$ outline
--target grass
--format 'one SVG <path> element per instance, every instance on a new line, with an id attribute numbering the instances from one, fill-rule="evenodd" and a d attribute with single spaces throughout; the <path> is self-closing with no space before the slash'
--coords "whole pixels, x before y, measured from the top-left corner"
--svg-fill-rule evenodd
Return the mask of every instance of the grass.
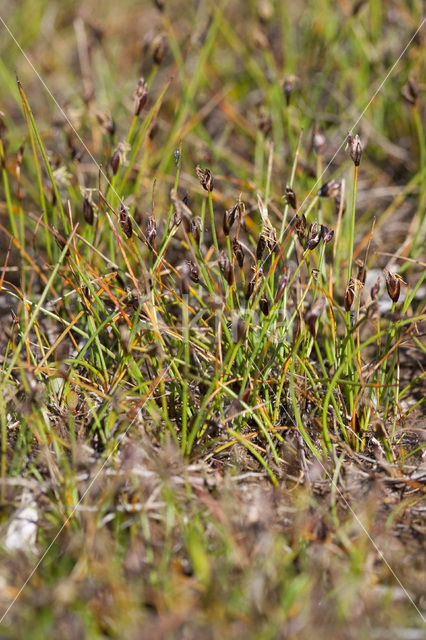
<path id="1" fill-rule="evenodd" d="M 346 3 L 312 3 L 303 10 L 294 3 L 207 3 L 194 6 L 125 2 L 119 17 L 112 3 L 90 3 L 86 14 L 71 2 L 34 3 L 28 0 L 1 15 L 65 111 L 60 113 L 11 39 L 0 64 L 0 79 L 5 88 L 0 145 L 2 180 L 0 219 L 5 258 L 0 276 L 2 308 L 1 439 L 1 624 L 7 637 L 118 637 L 201 638 L 409 637 L 421 637 L 424 615 L 422 538 L 424 526 L 424 397 L 425 257 L 424 199 L 425 167 L 421 30 L 362 118 L 352 140 L 344 152 L 347 135 L 421 21 L 421 3 L 359 3 L 355 11 Z M 12 548 L 11 530 L 31 508 L 32 531 Z M 139 24 L 150 26 L 142 47 Z"/>

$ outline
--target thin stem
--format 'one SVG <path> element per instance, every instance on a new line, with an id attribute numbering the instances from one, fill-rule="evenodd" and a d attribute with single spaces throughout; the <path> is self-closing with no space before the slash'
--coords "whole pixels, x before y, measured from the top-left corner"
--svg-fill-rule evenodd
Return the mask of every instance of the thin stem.
<path id="1" fill-rule="evenodd" d="M 210 190 L 208 193 L 208 201 L 210 216 L 212 233 L 213 243 L 215 247 L 217 254 L 219 254 L 219 249 L 215 225 L 214 211 L 213 206 L 212 193 Z"/>
<path id="2" fill-rule="evenodd" d="M 355 221 L 356 208 L 357 188 L 358 177 L 359 167 L 355 164 L 354 176 L 353 189 L 352 206 L 350 214 L 349 224 L 349 228 L 348 263 L 348 282 L 352 276 L 353 257 L 354 245 Z"/>

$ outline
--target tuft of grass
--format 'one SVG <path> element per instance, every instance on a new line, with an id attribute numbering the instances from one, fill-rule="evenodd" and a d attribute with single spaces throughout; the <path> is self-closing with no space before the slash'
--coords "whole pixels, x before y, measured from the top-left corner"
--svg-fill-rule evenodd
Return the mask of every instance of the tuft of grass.
<path id="1" fill-rule="evenodd" d="M 420 9 L 395 2 L 399 28 L 384 2 L 311 6 L 306 11 L 292 3 L 206 3 L 206 7 L 158 2 L 149 7 L 125 0 L 124 21 L 107 1 L 104 16 L 74 15 L 72 3 L 50 3 L 58 10 L 48 46 L 43 37 L 49 17 L 41 8 L 30 26 L 23 18 L 33 3 L 9 9 L 5 18 L 22 46 L 30 50 L 46 81 L 64 105 L 63 122 L 44 100 L 17 48 L 0 67 L 0 79 L 7 88 L 0 139 L 2 181 L 0 227 L 7 248 L 0 276 L 3 324 L 0 390 L 1 451 L 0 472 L 2 550 L 1 590 L 2 622 L 9 637 L 138 637 L 142 625 L 147 637 L 353 637 L 354 633 L 381 635 L 397 627 L 419 628 L 422 623 L 418 523 L 423 513 L 424 480 L 417 470 L 423 456 L 425 269 L 423 102 L 409 78 L 421 75 L 420 44 L 415 40 L 391 81 L 387 82 L 359 123 L 361 137 L 350 135 L 348 152 L 335 154 L 390 66 L 419 23 Z M 11 551 L 10 531 L 25 506 L 36 504 L 35 540 L 22 555 Z M 55 42 L 66 57 L 76 51 L 80 68 L 62 69 L 49 55 Z M 152 25 L 142 52 L 136 17 Z M 68 93 L 82 79 L 83 93 Z"/>

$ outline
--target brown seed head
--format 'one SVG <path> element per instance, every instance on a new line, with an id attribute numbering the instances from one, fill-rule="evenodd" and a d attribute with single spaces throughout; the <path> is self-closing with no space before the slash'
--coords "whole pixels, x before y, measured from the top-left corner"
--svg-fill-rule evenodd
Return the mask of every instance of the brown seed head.
<path id="1" fill-rule="evenodd" d="M 401 282 L 404 283 L 403 278 L 399 274 L 390 272 L 387 268 L 384 271 L 387 291 L 389 296 L 394 303 L 398 302 L 400 296 Z"/>
<path id="2" fill-rule="evenodd" d="M 155 240 L 157 233 L 156 221 L 155 221 L 154 217 L 150 216 L 148 220 L 146 231 L 146 235 L 148 248 L 152 251 L 154 250 L 154 246 Z"/>
<path id="3" fill-rule="evenodd" d="M 274 302 L 274 304 L 277 304 L 282 297 L 284 293 L 284 291 L 288 283 L 289 277 L 287 270 L 281 279 L 278 286 L 277 291 Z"/>
<path id="4" fill-rule="evenodd" d="M 320 241 L 321 237 L 321 229 L 319 226 L 317 221 L 314 221 L 310 226 L 308 231 L 307 240 L 307 249 L 314 250 L 318 245 Z"/>
<path id="5" fill-rule="evenodd" d="M 345 293 L 344 298 L 344 306 L 346 311 L 349 312 L 353 304 L 355 296 L 355 279 L 351 278 L 348 283 Z"/>
<path id="6" fill-rule="evenodd" d="M 259 262 L 262 258 L 264 250 L 267 247 L 271 253 L 275 250 L 277 240 L 275 231 L 269 221 L 270 220 L 266 220 L 260 234 L 256 251 L 256 258 Z"/>
<path id="7" fill-rule="evenodd" d="M 269 302 L 265 294 L 263 294 L 260 299 L 259 302 L 259 306 L 262 312 L 265 316 L 268 316 L 269 314 L 270 309 Z"/>
<path id="8" fill-rule="evenodd" d="M 232 243 L 232 248 L 233 254 L 235 257 L 240 268 L 243 268 L 244 260 L 244 252 L 242 246 L 235 236 Z"/>
<path id="9" fill-rule="evenodd" d="M 266 246 L 266 239 L 264 234 L 263 231 L 262 231 L 259 237 L 259 238 L 256 250 L 256 260 L 259 261 L 262 259 L 263 253 Z"/>
<path id="10" fill-rule="evenodd" d="M 222 250 L 219 256 L 219 266 L 222 273 L 225 279 L 230 286 L 232 286 L 234 279 L 234 274 L 233 267 L 226 252 Z"/>
<path id="11" fill-rule="evenodd" d="M 114 175 L 118 172 L 119 166 L 126 161 L 126 154 L 130 147 L 127 142 L 119 142 L 113 154 L 110 162 L 112 170 Z"/>
<path id="12" fill-rule="evenodd" d="M 359 166 L 361 157 L 363 151 L 363 147 L 360 138 L 358 134 L 354 135 L 350 131 L 347 140 L 347 147 L 349 150 L 350 156 L 353 161 L 355 166 Z"/>
<path id="13" fill-rule="evenodd" d="M 135 94 L 135 107 L 134 112 L 135 116 L 139 116 L 141 114 L 142 110 L 146 103 L 147 99 L 147 84 L 144 78 L 141 77 L 138 84 Z"/>
<path id="14" fill-rule="evenodd" d="M 321 225 L 321 235 L 325 244 L 329 243 L 333 238 L 334 236 L 334 230 L 330 230 L 326 227 L 323 225 Z"/>
<path id="15" fill-rule="evenodd" d="M 288 185 L 286 185 L 285 194 L 285 199 L 288 205 L 289 204 L 294 210 L 298 210 L 297 209 L 296 195 L 293 189 Z"/>
<path id="16" fill-rule="evenodd" d="M 228 236 L 233 225 L 235 221 L 237 212 L 239 211 L 240 204 L 238 202 L 233 208 L 224 212 L 223 221 L 223 229 L 225 236 Z"/>
<path id="17" fill-rule="evenodd" d="M 299 215 L 294 216 L 294 217 L 291 224 L 294 225 L 300 241 L 303 241 L 305 238 L 305 233 L 307 224 L 305 215 L 303 213 L 300 217 Z"/>
<path id="18" fill-rule="evenodd" d="M 256 278 L 255 276 L 248 282 L 245 295 L 245 299 L 248 301 L 251 297 L 253 294 L 256 282 Z"/>
<path id="19" fill-rule="evenodd" d="M 323 197 L 336 197 L 341 191 L 341 182 L 333 179 L 329 181 L 322 185 L 318 192 L 318 196 Z"/>
<path id="20" fill-rule="evenodd" d="M 94 211 L 93 206 L 88 197 L 84 195 L 83 204 L 83 215 L 86 222 L 90 225 L 92 225 L 94 220 Z"/>
<path id="21" fill-rule="evenodd" d="M 113 154 L 110 162 L 112 170 L 114 175 L 116 175 L 118 171 L 120 163 L 120 154 L 118 150 L 116 149 Z"/>
<path id="22" fill-rule="evenodd" d="M 363 285 L 365 284 L 366 276 L 367 272 L 364 263 L 358 261 L 357 265 L 358 267 L 356 279 Z"/>
<path id="23" fill-rule="evenodd" d="M 127 238 L 131 239 L 133 231 L 131 220 L 128 211 L 127 207 L 123 204 L 121 204 L 120 209 L 119 215 L 119 219 L 121 227 Z"/>
<path id="24" fill-rule="evenodd" d="M 211 172 L 208 168 L 202 169 L 198 164 L 195 169 L 200 182 L 202 186 L 205 190 L 209 192 L 213 191 L 213 176 Z"/>
<path id="25" fill-rule="evenodd" d="M 189 277 L 194 283 L 198 283 L 199 281 L 199 273 L 198 268 L 193 261 L 186 261 L 186 265 L 188 266 L 188 273 Z"/>
<path id="26" fill-rule="evenodd" d="M 329 230 L 325 227 L 321 227 L 323 228 L 321 230 L 324 243 L 328 243 L 331 242 L 334 236 L 334 231 L 333 229 Z"/>

